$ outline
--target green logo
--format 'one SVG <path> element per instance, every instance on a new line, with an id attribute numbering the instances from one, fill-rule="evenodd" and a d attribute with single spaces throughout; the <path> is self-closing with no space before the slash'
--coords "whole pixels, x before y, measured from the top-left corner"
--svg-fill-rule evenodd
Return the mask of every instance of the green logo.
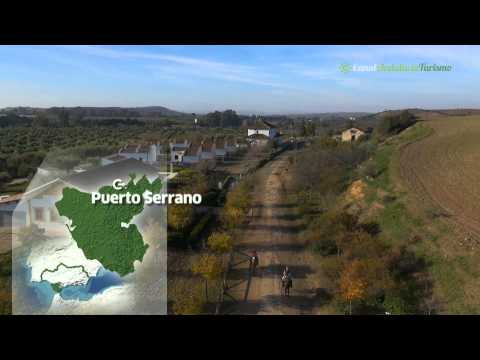
<path id="1" fill-rule="evenodd" d="M 352 69 L 352 65 L 350 64 L 341 64 L 340 67 L 340 71 L 343 73 L 347 73 L 351 71 Z"/>

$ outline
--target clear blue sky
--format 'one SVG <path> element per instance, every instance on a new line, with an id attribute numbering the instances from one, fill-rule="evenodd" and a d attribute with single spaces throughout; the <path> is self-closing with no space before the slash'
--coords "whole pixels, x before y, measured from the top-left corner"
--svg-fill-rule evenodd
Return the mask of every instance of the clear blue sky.
<path id="1" fill-rule="evenodd" d="M 158 105 L 185 112 L 204 112 L 230 108 L 242 113 L 290 113 L 352 111 L 380 111 L 386 109 L 413 107 L 429 108 L 480 107 L 480 46 L 416 46 L 0 46 L 0 107 L 15 106 L 143 106 Z M 388 64 L 448 64 L 453 66 L 452 72 L 390 73 L 341 73 L 338 67 L 344 63 L 359 65 Z"/>

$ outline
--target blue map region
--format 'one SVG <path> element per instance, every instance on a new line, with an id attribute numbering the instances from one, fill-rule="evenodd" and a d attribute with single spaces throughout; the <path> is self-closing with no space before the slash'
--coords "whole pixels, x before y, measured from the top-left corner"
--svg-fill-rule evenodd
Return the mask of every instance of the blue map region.
<path id="1" fill-rule="evenodd" d="M 62 289 L 59 295 L 65 300 L 73 300 L 88 301 L 95 295 L 99 294 L 111 287 L 121 285 L 123 282 L 121 278 L 117 273 L 111 272 L 103 268 L 100 268 L 95 276 L 90 278 L 85 285 L 77 286 L 68 286 Z M 26 290 L 24 296 L 27 296 L 29 304 L 40 310 L 46 311 L 51 306 L 55 293 L 50 283 L 46 281 L 36 282 L 31 282 L 31 269 L 28 265 L 23 267 L 25 279 L 29 285 Z"/>

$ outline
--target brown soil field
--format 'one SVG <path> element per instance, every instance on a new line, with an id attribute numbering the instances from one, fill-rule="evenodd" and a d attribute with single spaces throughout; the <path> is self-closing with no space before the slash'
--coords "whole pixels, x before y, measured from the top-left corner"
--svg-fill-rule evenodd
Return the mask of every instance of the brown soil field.
<path id="1" fill-rule="evenodd" d="M 408 186 L 409 190 L 413 191 L 424 207 L 432 212 L 449 226 L 458 236 L 457 241 L 461 244 L 475 249 L 480 243 L 480 116 L 468 116 L 444 118 L 424 122 L 433 129 L 433 133 L 429 136 L 420 141 L 409 144 L 402 149 L 400 156 L 400 175 Z"/>

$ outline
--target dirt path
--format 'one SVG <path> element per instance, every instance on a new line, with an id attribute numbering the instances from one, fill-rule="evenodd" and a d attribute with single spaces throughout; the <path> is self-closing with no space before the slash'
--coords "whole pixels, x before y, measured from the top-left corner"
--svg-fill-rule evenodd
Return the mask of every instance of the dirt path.
<path id="1" fill-rule="evenodd" d="M 302 225 L 298 218 L 294 204 L 288 202 L 286 186 L 290 178 L 287 167 L 287 155 L 283 154 L 260 170 L 258 176 L 258 185 L 254 193 L 255 202 L 252 219 L 246 227 L 237 243 L 240 251 L 248 252 L 256 248 L 259 258 L 259 264 L 256 275 L 248 283 L 248 262 L 244 262 L 233 269 L 228 280 L 239 283 L 228 292 L 235 297 L 238 302 L 229 308 L 227 313 L 236 314 L 305 314 L 318 313 L 324 296 L 323 291 L 319 286 L 319 279 L 315 266 L 315 262 L 310 253 L 300 241 L 299 235 L 302 229 Z M 281 297 L 280 276 L 285 265 L 289 267 L 293 274 L 293 287 L 290 298 Z"/>

